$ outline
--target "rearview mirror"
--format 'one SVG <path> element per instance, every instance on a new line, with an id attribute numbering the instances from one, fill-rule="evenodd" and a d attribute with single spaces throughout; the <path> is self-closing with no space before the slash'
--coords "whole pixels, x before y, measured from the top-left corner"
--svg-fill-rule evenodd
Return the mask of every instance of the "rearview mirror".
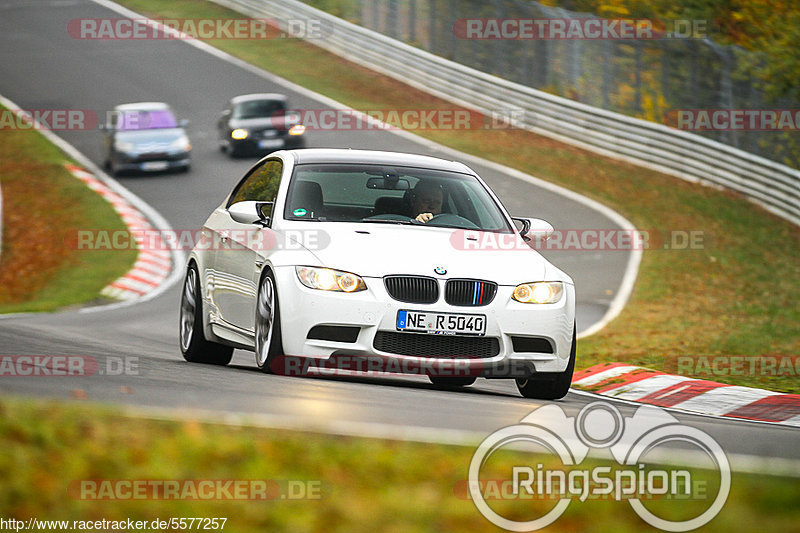
<path id="1" fill-rule="evenodd" d="M 228 212 L 234 221 L 244 224 L 259 224 L 266 227 L 269 223 L 272 212 L 273 202 L 249 201 L 242 201 L 233 204 L 228 208 Z"/>
<path id="2" fill-rule="evenodd" d="M 522 226 L 517 228 L 523 239 L 527 241 L 534 239 L 541 241 L 547 240 L 555 231 L 553 226 L 548 222 L 544 220 L 536 218 L 512 217 L 512 220 L 516 223 L 518 223 Z"/>
<path id="3" fill-rule="evenodd" d="M 400 178 L 390 175 L 380 177 L 372 177 L 367 180 L 367 189 L 392 190 L 406 190 L 410 189 L 410 184 L 408 180 L 404 178 Z"/>

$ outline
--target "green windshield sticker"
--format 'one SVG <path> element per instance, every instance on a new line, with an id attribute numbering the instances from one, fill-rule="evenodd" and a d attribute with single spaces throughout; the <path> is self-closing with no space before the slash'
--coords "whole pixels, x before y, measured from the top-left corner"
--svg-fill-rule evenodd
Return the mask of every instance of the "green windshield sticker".
<path id="1" fill-rule="evenodd" d="M 303 208 L 298 208 L 293 211 L 293 215 L 299 217 L 305 216 L 307 214 L 307 210 Z"/>

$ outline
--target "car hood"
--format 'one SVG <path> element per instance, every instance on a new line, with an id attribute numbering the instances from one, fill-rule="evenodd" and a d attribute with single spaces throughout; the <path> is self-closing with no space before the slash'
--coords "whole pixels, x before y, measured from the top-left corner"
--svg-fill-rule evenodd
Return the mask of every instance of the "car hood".
<path id="1" fill-rule="evenodd" d="M 165 128 L 163 129 L 155 129 L 131 131 L 118 131 L 115 136 L 116 140 L 132 143 L 137 146 L 154 144 L 167 147 L 172 142 L 187 135 L 183 128 Z"/>
<path id="2" fill-rule="evenodd" d="M 529 248 L 518 236 L 505 234 L 503 250 L 491 245 L 498 234 L 442 228 L 399 226 L 384 224 L 335 224 L 319 224 L 318 246 L 306 246 L 318 261 L 319 265 L 355 273 L 363 277 L 380 277 L 393 274 L 405 274 L 435 277 L 485 279 L 503 285 L 515 285 L 523 282 L 546 280 L 560 280 L 572 283 L 570 278 L 552 265 L 537 252 Z M 465 235 L 478 236 L 478 241 L 464 241 Z M 434 271 L 438 268 L 446 269 L 445 275 Z M 473 244 L 472 249 L 465 249 L 465 242 Z M 477 242 L 490 245 L 478 247 Z M 517 243 L 509 250 L 511 242 Z M 306 231 L 315 231 L 305 226 Z"/>

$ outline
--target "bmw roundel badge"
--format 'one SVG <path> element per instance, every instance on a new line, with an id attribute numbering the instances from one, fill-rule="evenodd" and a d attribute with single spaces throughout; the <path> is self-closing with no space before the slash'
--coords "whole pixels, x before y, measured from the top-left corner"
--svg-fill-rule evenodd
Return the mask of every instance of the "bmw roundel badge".
<path id="1" fill-rule="evenodd" d="M 447 271 L 444 267 L 438 266 L 434 268 L 434 272 L 437 274 L 441 275 L 445 275 L 447 272 Z"/>

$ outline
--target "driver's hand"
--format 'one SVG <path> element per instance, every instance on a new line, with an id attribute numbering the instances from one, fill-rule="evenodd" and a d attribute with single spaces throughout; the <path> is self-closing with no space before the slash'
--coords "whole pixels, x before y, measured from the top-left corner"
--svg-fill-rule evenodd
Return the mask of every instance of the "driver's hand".
<path id="1" fill-rule="evenodd" d="M 425 223 L 432 219 L 434 215 L 431 213 L 422 213 L 417 216 L 415 220 L 420 222 Z"/>

